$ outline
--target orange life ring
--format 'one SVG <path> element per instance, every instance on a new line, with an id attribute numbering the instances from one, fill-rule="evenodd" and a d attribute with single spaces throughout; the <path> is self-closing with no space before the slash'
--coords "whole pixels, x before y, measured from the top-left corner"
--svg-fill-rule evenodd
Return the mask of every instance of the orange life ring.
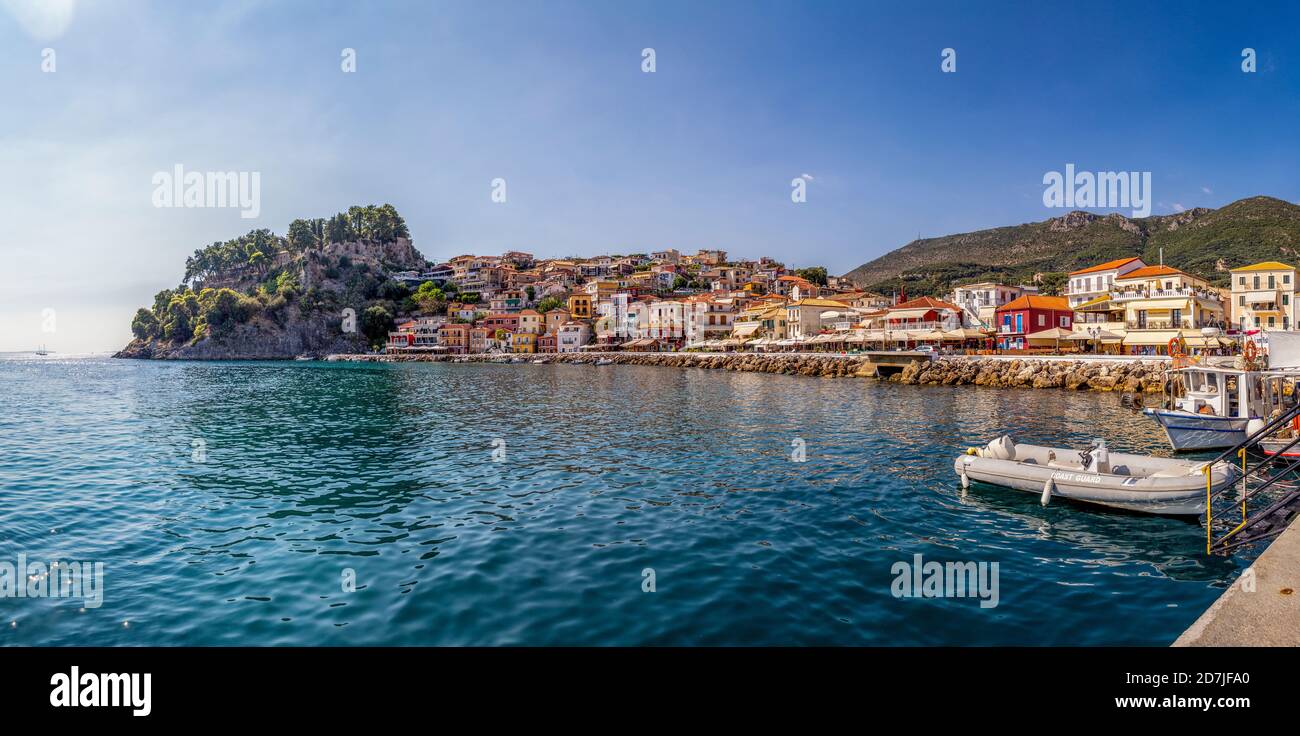
<path id="1" fill-rule="evenodd" d="M 1247 361 L 1254 362 L 1258 356 L 1258 347 L 1256 343 L 1252 341 L 1247 341 L 1244 350 L 1244 355 Z"/>
<path id="2" fill-rule="evenodd" d="M 1183 343 L 1181 336 L 1177 336 L 1169 339 L 1167 346 L 1168 354 L 1172 356 L 1181 356 L 1184 354 L 1184 350 L 1182 349 Z"/>

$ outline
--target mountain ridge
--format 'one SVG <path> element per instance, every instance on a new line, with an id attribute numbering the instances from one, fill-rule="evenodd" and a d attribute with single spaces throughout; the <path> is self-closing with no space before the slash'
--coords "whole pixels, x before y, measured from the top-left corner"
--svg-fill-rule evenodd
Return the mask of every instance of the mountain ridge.
<path id="1" fill-rule="evenodd" d="M 844 277 L 863 288 L 884 293 L 905 288 L 909 295 L 942 295 L 954 284 L 988 279 L 1014 283 L 1038 281 L 1046 293 L 1059 292 L 1068 272 L 1119 258 L 1140 256 L 1148 263 L 1157 263 L 1163 248 L 1164 263 L 1204 278 L 1216 285 L 1227 285 L 1228 269 L 1264 260 L 1296 261 L 1300 248 L 1300 206 L 1262 195 L 1239 200 L 1217 209 L 1195 208 L 1174 214 L 1132 218 L 1116 213 L 1101 214 L 1079 209 L 1041 221 L 914 240 L 846 273 Z"/>

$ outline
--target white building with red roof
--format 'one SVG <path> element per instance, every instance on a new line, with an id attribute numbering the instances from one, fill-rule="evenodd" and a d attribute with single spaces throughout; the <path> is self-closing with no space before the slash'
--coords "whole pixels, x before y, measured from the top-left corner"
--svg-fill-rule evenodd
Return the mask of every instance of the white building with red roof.
<path id="1" fill-rule="evenodd" d="M 1069 273 L 1065 294 L 1071 308 L 1108 294 L 1114 287 L 1115 280 L 1146 265 L 1139 257 L 1117 259 Z"/>

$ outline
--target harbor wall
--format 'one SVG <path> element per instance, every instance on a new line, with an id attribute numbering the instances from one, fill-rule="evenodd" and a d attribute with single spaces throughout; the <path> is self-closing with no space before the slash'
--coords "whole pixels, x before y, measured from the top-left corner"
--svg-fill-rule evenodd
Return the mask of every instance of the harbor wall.
<path id="1" fill-rule="evenodd" d="M 379 362 L 500 362 L 542 359 L 555 363 L 592 364 L 599 360 L 609 360 L 616 364 L 711 369 L 834 378 L 867 377 L 914 385 L 973 385 L 1009 388 L 1059 388 L 1071 390 L 1120 391 L 1134 393 L 1159 393 L 1165 388 L 1167 363 L 1159 361 L 1114 360 L 1009 359 L 1005 357 L 953 356 L 911 361 L 886 375 L 878 356 L 792 353 L 765 354 L 626 353 L 599 353 L 525 354 L 510 356 L 481 354 L 458 356 L 423 354 L 333 355 L 326 359 L 333 361 Z"/>
<path id="2" fill-rule="evenodd" d="M 1300 647 L 1300 560 L 1300 519 L 1296 519 L 1172 645 L 1176 647 L 1241 646 Z"/>

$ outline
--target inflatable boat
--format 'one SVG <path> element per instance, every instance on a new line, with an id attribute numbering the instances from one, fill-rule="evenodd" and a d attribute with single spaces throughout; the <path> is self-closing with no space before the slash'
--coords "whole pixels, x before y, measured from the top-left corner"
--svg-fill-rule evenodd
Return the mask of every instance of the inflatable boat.
<path id="1" fill-rule="evenodd" d="M 1133 511 L 1167 515 L 1195 515 L 1204 513 L 1207 493 L 1206 462 L 1110 452 L 1100 439 L 1089 449 L 1083 451 L 1018 443 L 1005 434 L 982 448 L 972 448 L 955 460 L 954 469 L 961 479 L 964 488 L 974 481 L 1040 494 L 1044 506 L 1056 497 Z M 1216 491 L 1239 478 L 1236 469 L 1228 463 L 1216 463 L 1209 471 L 1209 487 Z"/>

